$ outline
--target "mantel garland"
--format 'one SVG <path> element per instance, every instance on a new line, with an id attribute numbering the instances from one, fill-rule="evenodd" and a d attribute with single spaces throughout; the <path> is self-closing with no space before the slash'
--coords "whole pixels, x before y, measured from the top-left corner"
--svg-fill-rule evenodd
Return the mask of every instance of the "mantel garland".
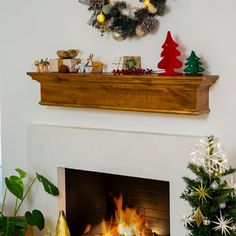
<path id="1" fill-rule="evenodd" d="M 151 32 L 155 30 L 158 24 L 158 19 L 157 21 L 156 16 L 162 16 L 164 13 L 166 0 L 140 0 L 144 5 L 144 7 L 138 8 L 130 8 L 128 15 L 123 13 L 124 10 L 128 8 L 126 1 L 119 1 L 111 2 L 108 0 L 79 0 L 79 2 L 85 4 L 89 6 L 88 10 L 94 11 L 88 23 L 90 25 L 96 28 L 100 31 L 102 36 L 106 32 L 111 32 L 114 39 L 119 41 L 123 40 L 127 38 L 131 38 L 144 36 Z"/>

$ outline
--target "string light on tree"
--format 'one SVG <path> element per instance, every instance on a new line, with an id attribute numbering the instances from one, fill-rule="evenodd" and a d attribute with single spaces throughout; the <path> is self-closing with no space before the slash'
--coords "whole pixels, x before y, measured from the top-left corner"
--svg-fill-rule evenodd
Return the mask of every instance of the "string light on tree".
<path id="1" fill-rule="evenodd" d="M 225 209 L 226 207 L 226 203 L 224 202 L 222 203 L 220 203 L 219 206 L 220 209 Z"/>

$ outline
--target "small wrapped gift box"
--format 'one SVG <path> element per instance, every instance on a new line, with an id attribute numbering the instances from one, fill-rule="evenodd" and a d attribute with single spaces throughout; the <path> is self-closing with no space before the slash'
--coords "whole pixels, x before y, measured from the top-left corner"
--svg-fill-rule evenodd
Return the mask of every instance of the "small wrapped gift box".
<path id="1" fill-rule="evenodd" d="M 49 72 L 57 72 L 59 71 L 59 67 L 62 65 L 64 65 L 68 66 L 69 70 L 69 72 L 77 72 L 76 68 L 75 70 L 75 65 L 79 64 L 82 61 L 79 59 L 50 59 L 49 61 L 50 65 L 49 68 Z"/>

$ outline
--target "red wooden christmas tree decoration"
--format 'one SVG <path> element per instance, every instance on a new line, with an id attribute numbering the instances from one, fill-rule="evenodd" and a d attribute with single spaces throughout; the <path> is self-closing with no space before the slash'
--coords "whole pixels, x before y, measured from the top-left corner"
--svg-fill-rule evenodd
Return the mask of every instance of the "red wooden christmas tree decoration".
<path id="1" fill-rule="evenodd" d="M 179 46 L 173 39 L 171 35 L 170 31 L 168 31 L 166 39 L 163 45 L 162 46 L 163 50 L 161 54 L 162 60 L 158 63 L 157 67 L 161 69 L 165 69 L 165 72 L 158 73 L 158 75 L 166 76 L 170 76 L 181 75 L 184 73 L 176 72 L 173 70 L 176 69 L 181 68 L 183 64 L 182 63 L 181 61 L 176 58 L 182 54 L 177 50 L 178 45 Z"/>

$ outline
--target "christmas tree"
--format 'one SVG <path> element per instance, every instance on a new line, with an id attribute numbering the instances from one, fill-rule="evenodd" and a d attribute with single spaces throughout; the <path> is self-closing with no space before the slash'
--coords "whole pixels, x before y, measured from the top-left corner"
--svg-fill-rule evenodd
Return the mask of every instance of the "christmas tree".
<path id="1" fill-rule="evenodd" d="M 227 166 L 226 162 L 227 162 L 226 156 L 221 144 L 212 136 L 200 140 L 200 141 L 195 147 L 191 154 L 193 157 L 192 162 L 189 163 L 188 168 L 195 174 L 196 178 L 194 179 L 187 177 L 182 177 L 186 184 L 186 188 L 180 197 L 189 203 L 191 209 L 189 213 L 183 216 L 181 220 L 187 230 L 189 235 L 196 236 L 236 236 L 236 186 L 233 182 L 232 174 L 235 173 L 236 169 Z M 231 180 L 226 178 L 231 175 Z"/>
<path id="2" fill-rule="evenodd" d="M 163 50 L 161 54 L 162 60 L 158 63 L 157 67 L 161 69 L 165 69 L 165 72 L 158 73 L 158 75 L 168 76 L 181 75 L 183 73 L 175 72 L 174 69 L 181 68 L 182 66 L 182 62 L 176 58 L 182 54 L 177 50 L 178 45 L 179 46 L 173 39 L 171 35 L 170 31 L 168 31 L 166 39 L 163 45 L 162 46 Z"/>
<path id="3" fill-rule="evenodd" d="M 185 64 L 186 68 L 184 70 L 187 74 L 194 75 L 199 75 L 199 73 L 203 72 L 205 68 L 201 67 L 202 63 L 200 58 L 196 56 L 195 52 L 193 51 L 192 51 L 189 57 L 186 59 L 187 61 Z"/>

